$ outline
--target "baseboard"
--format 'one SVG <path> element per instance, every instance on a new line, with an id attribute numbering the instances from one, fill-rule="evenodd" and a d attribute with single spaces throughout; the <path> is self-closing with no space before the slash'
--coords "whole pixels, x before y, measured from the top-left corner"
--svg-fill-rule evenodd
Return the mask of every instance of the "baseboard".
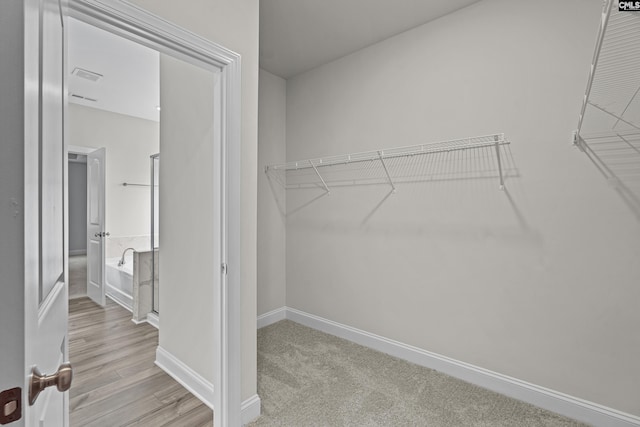
<path id="1" fill-rule="evenodd" d="M 259 329 L 265 327 L 282 320 L 286 319 L 287 307 L 283 307 L 276 309 L 261 315 L 257 317 L 257 328 Z"/>
<path id="2" fill-rule="evenodd" d="M 206 405 L 213 410 L 214 394 L 214 389 L 213 384 L 205 379 L 169 352 L 159 346 L 156 348 L 156 359 L 155 364 L 179 383 Z M 260 416 L 261 410 L 261 402 L 259 396 L 255 394 L 241 403 L 241 421 L 243 425 L 247 424 Z"/>
<path id="3" fill-rule="evenodd" d="M 177 358 L 160 346 L 156 348 L 156 359 L 155 364 L 158 366 L 200 400 L 206 405 L 213 410 L 214 392 L 213 385 Z"/>
<path id="4" fill-rule="evenodd" d="M 640 427 L 640 417 L 625 413 L 591 402 L 504 375 L 399 342 L 288 307 L 284 307 L 285 318 L 320 331 L 343 338 L 356 343 L 441 372 L 487 389 L 506 395 L 567 417 L 597 426 L 610 427 Z"/>
<path id="5" fill-rule="evenodd" d="M 147 314 L 146 318 L 146 322 L 157 329 L 159 329 L 159 316 L 155 313 L 151 312 Z"/>
<path id="6" fill-rule="evenodd" d="M 105 295 L 121 306 L 130 312 L 134 311 L 133 310 L 133 298 L 125 293 L 118 289 L 113 287 L 107 283 L 105 290 Z"/>
<path id="7" fill-rule="evenodd" d="M 256 394 L 242 402 L 241 407 L 241 422 L 243 426 L 251 422 L 259 417 L 261 413 L 261 401 L 258 395 Z"/>
<path id="8" fill-rule="evenodd" d="M 75 256 L 82 255 L 86 255 L 86 249 L 79 249 L 77 250 L 69 250 L 69 256 Z"/>

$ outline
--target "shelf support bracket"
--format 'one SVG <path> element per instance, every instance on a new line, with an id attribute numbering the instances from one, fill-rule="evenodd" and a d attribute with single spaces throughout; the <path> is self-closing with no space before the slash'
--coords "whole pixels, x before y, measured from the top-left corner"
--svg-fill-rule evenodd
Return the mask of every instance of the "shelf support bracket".
<path id="1" fill-rule="evenodd" d="M 327 193 L 330 193 L 330 191 L 326 183 L 319 172 L 317 168 L 314 164 L 312 160 L 309 160 L 310 165 L 312 166 L 315 172 L 321 181 Z"/>
<path id="2" fill-rule="evenodd" d="M 396 192 L 396 188 L 394 184 L 388 171 L 387 166 L 384 160 L 383 153 L 384 155 L 383 151 L 378 151 L 378 155 L 383 167 L 388 179 L 389 183 L 390 184 L 392 188 L 392 192 L 394 193 Z"/>
<path id="3" fill-rule="evenodd" d="M 495 148 L 499 173 L 500 184 L 499 188 L 500 190 L 504 190 L 504 181 L 502 167 L 501 162 L 500 149 L 500 145 L 498 136 L 496 135 L 494 138 L 495 144 Z"/>

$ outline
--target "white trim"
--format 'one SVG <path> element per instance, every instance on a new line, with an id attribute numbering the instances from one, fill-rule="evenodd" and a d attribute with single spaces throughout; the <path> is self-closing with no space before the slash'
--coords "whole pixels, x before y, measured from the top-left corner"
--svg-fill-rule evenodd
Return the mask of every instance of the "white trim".
<path id="1" fill-rule="evenodd" d="M 69 250 L 69 256 L 75 256 L 82 255 L 86 255 L 87 252 L 86 249 L 79 249 L 75 250 Z"/>
<path id="2" fill-rule="evenodd" d="M 147 314 L 146 318 L 146 322 L 157 329 L 159 329 L 159 321 L 160 323 L 159 316 L 155 313 L 151 312 Z"/>
<path id="3" fill-rule="evenodd" d="M 415 347 L 317 316 L 288 307 L 284 307 L 276 311 L 285 311 L 285 318 L 309 327 L 391 355 L 444 373 L 482 387 L 517 399 L 556 413 L 597 426 L 624 427 L 640 426 L 640 417 L 629 414 L 556 391 L 533 384 Z"/>
<path id="4" fill-rule="evenodd" d="M 152 326 L 157 329 L 159 329 L 159 319 L 157 315 L 150 313 L 148 313 L 146 317 L 144 319 L 138 320 L 137 320 L 133 318 L 131 320 L 134 324 L 138 325 L 146 323 Z"/>
<path id="5" fill-rule="evenodd" d="M 156 357 L 155 364 L 184 387 L 207 406 L 214 411 L 214 387 L 212 383 L 208 381 L 159 345 L 156 350 Z M 258 395 L 256 394 L 241 403 L 241 415 L 242 425 L 245 425 L 259 417 L 261 413 L 261 401 Z"/>
<path id="6" fill-rule="evenodd" d="M 243 401 L 241 405 L 241 420 L 243 426 L 249 423 L 258 418 L 261 414 L 261 401 L 259 396 L 256 394 Z"/>
<path id="7" fill-rule="evenodd" d="M 98 148 L 86 147 L 82 146 L 68 145 L 68 153 L 78 154 L 82 154 L 85 155 L 90 153 L 96 150 Z"/>
<path id="8" fill-rule="evenodd" d="M 282 307 L 277 309 L 273 310 L 261 315 L 257 319 L 257 328 L 259 329 L 270 325 L 287 318 L 287 307 Z"/>
<path id="9" fill-rule="evenodd" d="M 214 392 L 213 384 L 205 379 L 200 375 L 173 355 L 158 345 L 156 352 L 156 357 L 155 364 L 184 387 L 207 406 L 213 410 Z"/>
<path id="10" fill-rule="evenodd" d="M 134 311 L 133 310 L 133 298 L 129 295 L 107 283 L 106 284 L 106 291 L 105 296 L 109 298 L 130 312 Z"/>
<path id="11" fill-rule="evenodd" d="M 241 256 L 240 245 L 241 211 L 240 207 L 241 137 L 241 63 L 240 55 L 173 24 L 125 0 L 71 0 L 69 7 L 70 15 L 82 21 L 159 51 L 213 71 L 220 70 L 220 79 L 218 87 L 213 94 L 217 113 L 214 118 L 214 129 L 220 129 L 213 149 L 220 154 L 211 159 L 215 170 L 220 170 L 220 175 L 213 178 L 221 197 L 215 198 L 216 212 L 214 220 L 214 233 L 221 243 L 214 253 L 214 265 L 227 266 L 213 282 L 214 320 L 213 346 L 215 354 L 212 358 L 215 387 L 218 391 L 215 396 L 214 424 L 218 427 L 238 426 L 241 422 L 241 291 Z"/>

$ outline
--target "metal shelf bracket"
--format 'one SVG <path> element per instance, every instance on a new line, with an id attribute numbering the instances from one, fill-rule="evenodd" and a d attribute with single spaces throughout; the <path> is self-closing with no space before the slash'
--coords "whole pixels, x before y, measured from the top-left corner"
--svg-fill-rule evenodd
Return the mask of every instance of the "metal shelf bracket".
<path id="1" fill-rule="evenodd" d="M 391 184 L 392 189 L 392 193 L 396 193 L 396 188 L 390 175 L 385 161 L 384 158 L 384 153 L 381 149 L 379 152 L 378 150 L 378 155 L 383 167 L 388 179 L 390 186 Z"/>
<path id="2" fill-rule="evenodd" d="M 315 171 L 315 172 L 321 181 L 327 193 L 330 193 L 330 191 L 326 183 L 319 172 L 316 166 L 310 158 L 309 162 Z M 297 164 L 296 162 L 296 166 L 297 168 Z"/>

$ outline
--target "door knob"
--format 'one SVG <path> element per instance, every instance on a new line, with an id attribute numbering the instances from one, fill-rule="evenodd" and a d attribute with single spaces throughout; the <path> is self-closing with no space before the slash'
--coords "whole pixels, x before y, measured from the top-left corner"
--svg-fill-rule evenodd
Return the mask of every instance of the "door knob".
<path id="1" fill-rule="evenodd" d="M 51 375 L 42 375 L 36 366 L 32 368 L 32 372 L 29 377 L 29 406 L 33 405 L 41 391 L 48 387 L 55 385 L 59 391 L 64 392 L 70 389 L 72 378 L 72 367 L 69 362 L 61 364 L 57 372 Z"/>
<path id="2" fill-rule="evenodd" d="M 99 232 L 94 234 L 94 237 L 98 238 L 99 237 L 105 237 L 110 236 L 110 233 L 108 232 Z"/>

